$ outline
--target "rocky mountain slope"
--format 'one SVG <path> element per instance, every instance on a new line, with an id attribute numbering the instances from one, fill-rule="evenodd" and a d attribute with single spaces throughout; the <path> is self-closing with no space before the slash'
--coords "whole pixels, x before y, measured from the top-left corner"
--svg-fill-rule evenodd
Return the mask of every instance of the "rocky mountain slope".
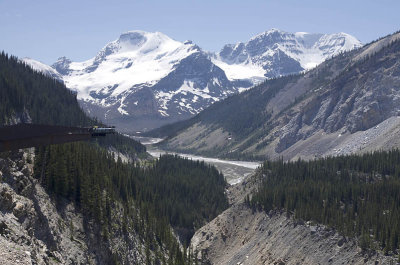
<path id="1" fill-rule="evenodd" d="M 203 264 L 216 264 L 220 265 L 237 264 L 245 265 L 256 264 L 275 264 L 279 265 L 312 264 L 395 264 L 396 257 L 389 257 L 373 251 L 362 251 L 355 239 L 344 237 L 333 229 L 311 222 L 306 222 L 294 219 L 284 211 L 272 211 L 268 213 L 261 211 L 254 211 L 243 202 L 243 198 L 257 187 L 257 179 L 253 176 L 241 183 L 230 187 L 227 193 L 231 195 L 232 206 L 212 221 L 197 231 L 191 242 L 191 246 Z"/>
<path id="2" fill-rule="evenodd" d="M 332 154 L 365 151 L 381 147 L 390 148 L 399 146 L 397 132 L 398 128 L 400 74 L 399 70 L 400 54 L 400 33 L 395 33 L 359 49 L 336 56 L 304 74 L 269 80 L 241 94 L 229 98 L 212 106 L 192 119 L 175 126 L 181 131 L 172 130 L 173 126 L 162 129 L 155 133 L 171 135 L 169 139 L 163 144 L 163 148 L 229 157 L 246 157 L 273 158 L 282 157 L 288 160 L 297 157 L 310 158 Z M 215 139 L 220 139 L 216 145 Z"/>
<path id="3" fill-rule="evenodd" d="M 50 67 L 41 64 L 30 59 L 24 61 L 36 69 L 41 69 L 52 76 L 61 76 L 67 86 L 76 92 L 84 108 L 91 116 L 95 116 L 108 123 L 117 126 L 120 130 L 129 132 L 144 131 L 172 122 L 190 118 L 215 102 L 228 96 L 242 91 L 267 78 L 296 73 L 313 67 L 329 57 L 361 46 L 360 42 L 350 35 L 342 33 L 330 34 L 289 33 L 277 30 L 271 30 L 255 36 L 249 42 L 226 46 L 217 54 L 208 53 L 190 41 L 182 42 L 176 41 L 159 32 L 130 31 L 123 34 L 116 40 L 109 43 L 93 58 L 83 62 L 73 62 L 63 56 Z"/>

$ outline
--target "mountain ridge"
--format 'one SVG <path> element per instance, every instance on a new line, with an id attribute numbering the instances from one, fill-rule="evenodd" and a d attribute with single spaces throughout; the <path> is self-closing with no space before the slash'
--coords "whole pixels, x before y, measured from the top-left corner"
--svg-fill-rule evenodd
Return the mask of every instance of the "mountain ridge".
<path id="1" fill-rule="evenodd" d="M 163 144 L 163 148 L 185 152 L 195 152 L 209 155 L 227 157 L 242 157 L 260 156 L 260 158 L 276 158 L 293 159 L 298 157 L 307 158 L 336 154 L 345 154 L 362 150 L 367 151 L 383 144 L 378 132 L 384 130 L 383 122 L 389 122 L 391 130 L 386 130 L 385 134 L 388 139 L 394 139 L 398 124 L 396 118 L 398 114 L 397 107 L 399 80 L 398 63 L 400 34 L 396 33 L 359 49 L 344 53 L 326 61 L 314 69 L 299 75 L 269 80 L 241 94 L 215 104 L 192 120 L 187 121 L 186 125 L 181 125 L 181 131 L 174 134 Z M 396 141 L 385 140 L 386 149 L 396 146 Z M 217 136 L 221 141 L 216 145 L 211 144 Z M 361 139 L 364 134 L 367 140 Z"/>
<path id="2" fill-rule="evenodd" d="M 305 50 L 294 37 L 299 36 L 315 36 L 322 38 L 330 35 L 333 40 L 335 35 L 299 33 L 289 33 L 275 29 L 255 36 L 245 45 L 242 53 L 235 57 L 236 63 L 231 62 L 223 56 L 223 51 L 228 45 L 218 54 L 212 54 L 203 50 L 191 41 L 179 42 L 160 32 L 130 31 L 121 34 L 119 38 L 105 45 L 94 58 L 81 62 L 73 62 L 67 58 L 61 56 L 52 66 L 68 87 L 76 92 L 82 106 L 90 115 L 95 116 L 106 122 L 117 126 L 124 132 L 144 131 L 159 127 L 164 124 L 186 119 L 195 115 L 212 104 L 230 95 L 241 92 L 264 79 L 304 71 L 305 69 L 299 61 L 301 56 L 308 57 L 314 52 L 325 53 L 317 55 L 319 62 L 346 49 L 360 47 L 360 43 L 344 47 L 343 45 L 355 39 L 349 35 L 344 36 L 340 35 L 339 43 L 327 44 L 313 50 Z M 255 56 L 249 56 L 243 64 L 239 59 L 248 53 Z M 288 46 L 294 46 L 295 50 L 289 50 Z"/>
<path id="3" fill-rule="evenodd" d="M 308 70 L 323 62 L 326 59 L 345 51 L 359 48 L 363 45 L 354 37 L 345 33 L 323 34 L 302 32 L 290 33 L 276 29 L 272 29 L 256 35 L 247 42 L 241 42 L 225 45 L 219 53 L 215 57 L 215 63 L 222 68 L 232 64 L 245 66 L 255 68 L 260 68 L 261 76 L 252 77 L 258 79 L 265 77 L 271 78 L 300 72 L 304 70 Z M 227 67 L 228 76 L 240 74 L 232 72 Z M 281 60 L 287 61 L 282 65 Z"/>

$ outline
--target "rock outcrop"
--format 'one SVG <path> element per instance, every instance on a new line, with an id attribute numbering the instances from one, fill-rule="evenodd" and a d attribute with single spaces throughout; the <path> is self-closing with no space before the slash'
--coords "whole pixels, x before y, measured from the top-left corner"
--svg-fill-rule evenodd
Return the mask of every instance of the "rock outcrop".
<path id="1" fill-rule="evenodd" d="M 32 177 L 34 153 L 32 148 L 29 152 L 14 152 L 2 153 L 0 159 L 0 264 L 111 264 L 115 258 L 123 264 L 140 264 L 145 262 L 144 244 L 139 238 L 134 229 L 127 224 L 127 233 L 122 236 L 121 232 L 123 211 L 122 206 L 117 203 L 112 207 L 113 227 L 109 236 L 108 240 L 103 240 L 97 224 L 87 220 L 73 204 L 68 202 L 51 198 L 44 188 L 40 185 L 40 181 Z"/>
<path id="2" fill-rule="evenodd" d="M 395 258 L 382 255 L 373 251 L 362 251 L 355 239 L 344 237 L 331 228 L 316 224 L 293 219 L 291 215 L 285 212 L 272 212 L 254 211 L 244 203 L 243 198 L 253 190 L 256 185 L 255 178 L 248 179 L 241 183 L 230 187 L 228 193 L 231 198 L 232 206 L 196 232 L 191 241 L 191 246 L 198 258 L 203 264 L 234 265 L 240 264 L 245 265 L 269 264 L 284 265 L 307 264 L 313 265 L 318 264 L 395 264 Z"/>

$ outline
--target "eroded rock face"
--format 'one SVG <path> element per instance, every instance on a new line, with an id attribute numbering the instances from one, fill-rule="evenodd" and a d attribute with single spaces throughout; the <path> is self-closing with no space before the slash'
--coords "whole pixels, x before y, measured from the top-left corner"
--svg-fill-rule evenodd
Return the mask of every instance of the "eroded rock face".
<path id="1" fill-rule="evenodd" d="M 295 221 L 284 213 L 273 213 L 269 215 L 263 212 L 254 212 L 242 203 L 233 206 L 197 232 L 192 240 L 193 249 L 198 252 L 198 258 L 205 263 L 224 265 L 223 264 L 298 264 L 366 264 L 389 264 L 389 258 L 373 253 L 363 253 L 354 240 L 343 237 L 334 230 L 323 226 Z"/>
<path id="2" fill-rule="evenodd" d="M 232 206 L 209 223 L 197 231 L 191 241 L 191 246 L 202 264 L 234 265 L 279 264 L 291 265 L 300 264 L 389 264 L 396 259 L 372 252 L 362 252 L 354 239 L 343 237 L 333 229 L 321 225 L 295 220 L 285 212 L 272 212 L 253 211 L 243 203 L 243 197 L 256 186 L 247 180 L 230 188 L 229 195 L 240 199 L 236 201 L 231 198 Z"/>
<path id="3" fill-rule="evenodd" d="M 134 229 L 127 224 L 129 232 L 123 237 L 120 233 L 120 229 L 123 212 L 122 206 L 115 203 L 112 214 L 115 219 L 114 226 L 108 240 L 102 240 L 99 235 L 96 224 L 87 221 L 81 213 L 77 210 L 73 204 L 62 200 L 57 202 L 48 195 L 37 179 L 33 178 L 33 148 L 28 152 L 18 152 L 2 153 L 0 160 L 0 259 L 0 264 L 111 264 L 113 253 L 124 253 L 120 264 L 141 264 L 146 260 L 143 251 L 144 247 Z"/>
<path id="4" fill-rule="evenodd" d="M 37 180 L 32 177 L 33 169 L 32 161 L 33 149 L 29 153 L 17 152 L 3 153 L 3 157 L 0 160 L 2 171 L 2 181 L 0 185 L 0 253 L 4 253 L 0 258 L 0 264 L 85 264 L 94 258 L 88 253 L 86 243 L 77 240 L 79 237 L 84 238 L 84 232 L 82 228 L 82 217 L 72 208 L 59 212 L 50 198 L 39 184 Z M 65 229 L 67 220 L 74 224 L 76 228 L 75 234 L 80 235 L 75 239 L 70 236 L 71 230 Z M 68 213 L 72 214 L 69 219 L 63 216 L 63 215 Z"/>
<path id="5" fill-rule="evenodd" d="M 5 188 L 3 186 L 0 192 L 0 206 L 1 210 L 8 211 L 13 209 L 13 200 L 12 193 L 8 190 Z"/>

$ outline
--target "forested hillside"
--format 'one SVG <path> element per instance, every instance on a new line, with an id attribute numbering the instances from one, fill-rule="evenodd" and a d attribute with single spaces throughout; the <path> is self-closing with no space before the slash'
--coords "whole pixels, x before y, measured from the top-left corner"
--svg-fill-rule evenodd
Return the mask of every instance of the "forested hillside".
<path id="1" fill-rule="evenodd" d="M 3 52 L 0 55 L 0 124 L 9 124 L 13 119 L 24 118 L 26 119 L 28 115 L 34 123 L 45 124 L 71 126 L 87 126 L 96 122 L 87 117 L 85 113 L 80 109 L 75 94 L 69 90 L 61 83 L 40 73 L 36 72 L 26 65 L 20 62 L 17 57 L 9 56 Z M 29 120 L 21 120 L 26 122 Z"/>
<path id="2" fill-rule="evenodd" d="M 147 161 L 143 167 L 136 158 L 146 159 L 146 148 L 139 143 L 120 134 L 116 134 L 86 142 L 57 145 L 36 148 L 34 159 L 34 177 L 45 189 L 62 214 L 64 206 L 71 202 L 83 217 L 89 252 L 94 254 L 98 264 L 125 264 L 140 263 L 145 260 L 146 264 L 191 264 L 192 254 L 187 255 L 174 234 L 178 235 L 185 247 L 196 229 L 216 216 L 228 206 L 225 194 L 226 183 L 223 176 L 213 167 L 174 156 L 163 156 L 154 161 Z M 79 106 L 75 95 L 59 82 L 34 71 L 13 57 L 2 53 L 0 57 L 0 86 L 1 100 L 0 125 L 23 122 L 76 126 L 88 126 L 100 123 L 85 115 Z M 131 163 L 124 163 L 113 151 L 127 155 L 135 160 Z M 74 237 L 71 231 L 71 242 L 80 242 Z M 50 240 L 48 248 L 54 248 L 54 242 Z M 128 259 L 127 249 L 134 252 Z M 34 194 L 27 199 L 37 200 Z M 2 159 L 8 159 L 6 154 Z M 3 170 L 5 175 L 10 174 Z"/>
<path id="3" fill-rule="evenodd" d="M 194 161 L 171 155 L 163 155 L 151 169 L 145 171 L 137 169 L 139 180 L 135 186 L 139 201 L 146 201 L 148 208 L 153 209 L 157 216 L 161 218 L 167 217 L 170 223 L 175 229 L 183 242 L 187 244 L 196 230 L 215 217 L 229 206 L 224 192 L 227 185 L 222 174 L 214 167 L 198 161 Z"/>
<path id="4" fill-rule="evenodd" d="M 281 160 L 273 162 L 269 161 L 264 162 L 262 169 L 263 181 L 257 192 L 247 201 L 252 207 L 266 211 L 284 209 L 289 213 L 293 213 L 297 219 L 309 220 L 336 228 L 346 235 L 353 237 L 359 237 L 359 242 L 362 248 L 368 248 L 383 249 L 386 253 L 398 251 L 400 243 L 400 150 L 394 150 L 389 152 L 376 152 L 367 154 L 324 158 L 313 161 L 308 161 L 285 162 Z"/>
<path id="5" fill-rule="evenodd" d="M 179 249 L 176 240 L 171 232 L 170 224 L 174 227 L 186 245 L 193 234 L 194 230 L 213 218 L 228 206 L 224 191 L 226 184 L 222 175 L 214 168 L 201 163 L 169 155 L 163 156 L 150 168 L 144 168 L 117 161 L 107 152 L 90 145 L 82 144 L 73 144 L 57 145 L 38 149 L 35 161 L 35 176 L 57 200 L 64 198 L 75 202 L 85 214 L 86 218 L 99 224 L 103 240 L 107 240 L 113 226 L 111 211 L 116 202 L 121 202 L 124 207 L 124 230 L 131 221 L 135 229 L 145 241 L 149 244 L 149 248 L 157 254 L 156 260 L 166 265 L 166 260 L 162 258 L 163 244 L 166 244 L 171 264 L 186 264 L 188 260 Z M 123 259 L 123 253 L 119 253 L 119 258 Z"/>

